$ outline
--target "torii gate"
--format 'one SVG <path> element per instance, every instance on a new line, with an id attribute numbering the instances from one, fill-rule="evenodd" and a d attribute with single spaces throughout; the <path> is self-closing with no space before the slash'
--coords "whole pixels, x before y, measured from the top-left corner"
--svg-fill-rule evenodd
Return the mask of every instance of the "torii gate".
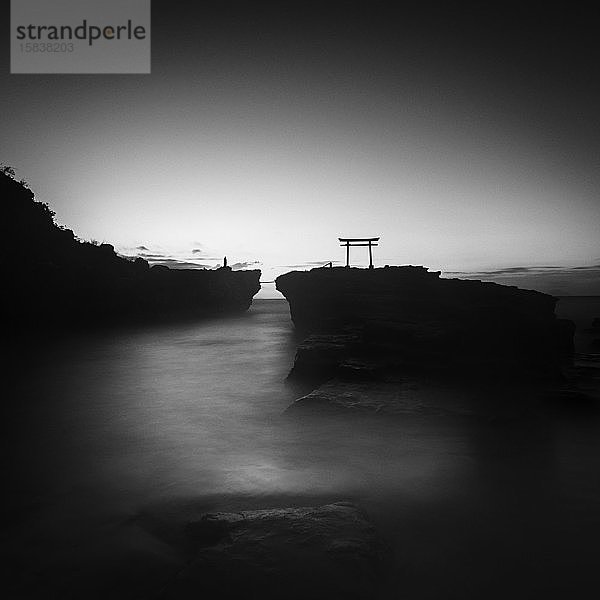
<path id="1" fill-rule="evenodd" d="M 350 267 L 349 259 L 350 247 L 361 246 L 368 246 L 369 250 L 369 269 L 375 268 L 373 267 L 372 252 L 372 246 L 377 246 L 377 243 L 380 239 L 380 237 L 374 237 L 372 238 L 338 238 L 341 243 L 340 245 L 346 247 L 346 267 Z"/>

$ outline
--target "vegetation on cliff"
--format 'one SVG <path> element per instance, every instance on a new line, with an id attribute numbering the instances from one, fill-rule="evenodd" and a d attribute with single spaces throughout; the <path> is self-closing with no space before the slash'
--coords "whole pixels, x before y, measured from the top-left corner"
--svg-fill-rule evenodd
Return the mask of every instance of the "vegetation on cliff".
<path id="1" fill-rule="evenodd" d="M 110 320 L 172 316 L 247 309 L 259 288 L 260 271 L 232 271 L 226 268 L 213 271 L 193 270 L 172 271 L 165 267 L 150 267 L 141 257 L 133 260 L 118 255 L 110 244 L 80 241 L 71 230 L 55 224 L 53 213 L 46 203 L 37 201 L 25 182 L 16 180 L 13 169 L 5 166 L 0 169 L 0 197 L 4 206 L 5 225 L 2 237 L 1 262 L 4 281 L 3 312 L 7 326 L 59 327 Z"/>

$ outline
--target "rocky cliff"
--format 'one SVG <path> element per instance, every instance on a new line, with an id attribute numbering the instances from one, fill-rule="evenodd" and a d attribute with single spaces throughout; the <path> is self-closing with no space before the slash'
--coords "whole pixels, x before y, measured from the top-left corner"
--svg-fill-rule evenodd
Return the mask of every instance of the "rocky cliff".
<path id="1" fill-rule="evenodd" d="M 308 337 L 299 347 L 293 374 L 324 378 L 340 372 L 372 376 L 387 370 L 468 370 L 473 373 L 517 373 L 556 374 L 562 365 L 570 360 L 573 350 L 573 323 L 555 317 L 555 298 L 542 293 L 473 280 L 442 279 L 439 272 L 429 272 L 425 267 L 406 266 L 372 269 L 340 268 L 320 268 L 305 272 L 291 272 L 277 278 L 276 287 L 287 298 L 295 328 Z"/>
<path id="2" fill-rule="evenodd" d="M 10 170 L 5 168 L 0 174 L 0 196 L 4 211 L 4 225 L 0 243 L 0 257 L 4 288 L 1 302 L 5 323 L 9 327 L 62 328 L 74 325 L 194 315 L 249 309 L 253 297 L 260 289 L 260 271 L 232 271 L 229 267 L 213 270 L 173 270 L 157 266 L 150 268 L 147 262 L 140 258 L 133 260 L 118 256 L 110 244 L 97 244 L 79 241 L 71 230 L 58 226 L 54 221 L 53 214 L 46 204 L 36 201 L 33 193 L 24 183 L 15 181 Z"/>

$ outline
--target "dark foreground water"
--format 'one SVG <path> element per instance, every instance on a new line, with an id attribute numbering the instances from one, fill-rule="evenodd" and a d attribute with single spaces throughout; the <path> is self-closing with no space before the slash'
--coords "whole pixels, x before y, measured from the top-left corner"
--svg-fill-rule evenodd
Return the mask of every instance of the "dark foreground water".
<path id="1" fill-rule="evenodd" d="M 300 392 L 283 384 L 294 355 L 296 341 L 284 301 L 256 301 L 249 313 L 231 318 L 83 335 L 46 345 L 25 341 L 7 379 L 8 393 L 3 406 L 4 511 L 3 564 L 10 568 L 5 588 L 11 597 L 65 598 L 70 597 L 152 598 L 181 558 L 179 531 L 183 522 L 205 511 L 311 504 L 351 498 L 365 507 L 393 550 L 394 567 L 388 589 L 389 598 L 497 598 L 588 597 L 600 582 L 600 418 L 593 408 L 534 416 L 437 415 L 408 417 L 401 421 L 326 419 L 290 419 L 281 413 Z M 568 300 L 561 305 L 561 312 L 575 315 L 584 325 L 598 307 L 598 299 Z M 450 404 L 461 394 L 447 390 Z"/>

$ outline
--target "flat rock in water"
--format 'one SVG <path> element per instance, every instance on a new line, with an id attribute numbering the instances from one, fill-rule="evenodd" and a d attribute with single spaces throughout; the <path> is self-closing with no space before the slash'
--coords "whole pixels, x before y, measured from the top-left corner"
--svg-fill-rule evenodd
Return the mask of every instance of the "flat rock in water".
<path id="1" fill-rule="evenodd" d="M 475 413 L 465 407 L 446 404 L 434 395 L 422 389 L 414 382 L 349 381 L 340 379 L 333 379 L 308 394 L 296 400 L 286 409 L 286 413 L 298 414 L 323 412 L 366 415 L 373 414 L 404 416 L 429 416 L 433 415 L 458 416 L 470 416 Z"/>
<path id="2" fill-rule="evenodd" d="M 555 312 L 557 298 L 539 292 L 483 281 L 440 278 L 440 273 L 416 266 L 367 269 L 336 267 L 289 272 L 276 278 L 276 287 L 288 300 L 292 319 L 297 331 L 310 336 L 299 346 L 293 373 L 297 377 L 319 375 L 331 365 L 337 366 L 349 358 L 373 358 L 390 356 L 421 369 L 431 367 L 462 373 L 468 379 L 474 371 L 501 377 L 507 372 L 529 378 L 560 376 L 562 367 L 571 363 L 574 350 L 573 341 L 575 326 L 571 321 L 557 318 Z M 342 336 L 351 330 L 357 338 L 350 343 Z"/>
<path id="3" fill-rule="evenodd" d="M 194 558 L 167 587 L 162 597 L 167 599 L 210 598 L 274 598 L 323 600 L 377 598 L 386 564 L 387 553 L 374 528 L 362 510 L 350 503 L 341 502 L 317 507 L 290 508 L 207 514 L 199 521 L 189 524 L 189 533 L 199 548 Z"/>

